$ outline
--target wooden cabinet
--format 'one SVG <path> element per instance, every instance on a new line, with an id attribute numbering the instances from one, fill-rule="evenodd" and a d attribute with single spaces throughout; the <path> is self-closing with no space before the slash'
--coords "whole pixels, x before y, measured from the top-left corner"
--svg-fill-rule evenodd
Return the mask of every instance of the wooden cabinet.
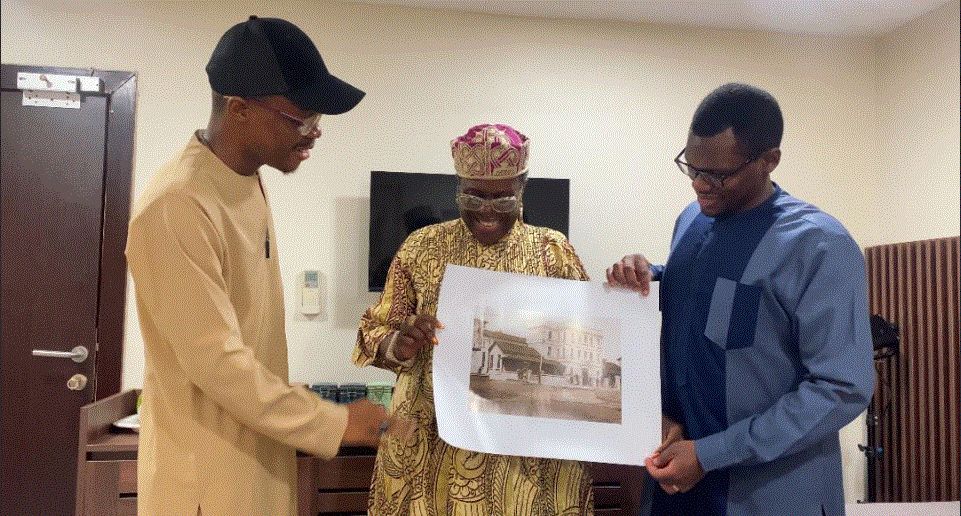
<path id="1" fill-rule="evenodd" d="M 373 451 L 368 449 L 342 449 L 340 455 L 329 461 L 325 462 L 311 456 L 298 456 L 298 511 L 300 515 L 337 514 L 365 514 L 374 461 Z"/>
<path id="2" fill-rule="evenodd" d="M 590 464 L 593 481 L 596 514 L 633 516 L 639 514 L 641 503 L 641 495 L 643 488 L 644 471 L 642 467 L 596 463 Z"/>
<path id="3" fill-rule="evenodd" d="M 136 402 L 139 391 L 131 390 L 111 396 L 82 407 L 80 411 L 76 515 L 136 515 L 136 479 L 137 433 L 115 433 L 111 423 L 136 412 Z"/>
<path id="4" fill-rule="evenodd" d="M 339 456 L 325 463 L 311 456 L 298 456 L 299 515 L 365 514 L 370 481 L 374 462 L 373 449 L 342 449 Z M 595 513 L 601 515 L 635 515 L 639 512 L 643 470 L 639 467 L 605 464 L 590 464 L 594 481 Z"/>
<path id="5" fill-rule="evenodd" d="M 116 432 L 111 423 L 134 412 L 138 391 L 127 391 L 83 407 L 81 412 L 78 466 L 77 515 L 136 515 L 136 470 L 137 434 Z M 325 462 L 311 456 L 299 454 L 297 459 L 298 473 L 298 511 L 301 516 L 365 514 L 369 487 L 374 461 L 374 450 L 359 448 L 344 448 L 338 457 Z M 604 515 L 633 515 L 638 513 L 643 474 L 642 468 L 607 464 L 591 464 L 594 486 L 596 513 Z"/>

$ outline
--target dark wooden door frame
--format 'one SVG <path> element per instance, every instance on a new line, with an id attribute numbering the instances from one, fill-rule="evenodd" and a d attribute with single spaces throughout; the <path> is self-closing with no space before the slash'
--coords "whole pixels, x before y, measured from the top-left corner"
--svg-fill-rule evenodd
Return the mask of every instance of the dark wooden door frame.
<path id="1" fill-rule="evenodd" d="M 134 143 L 134 125 L 136 85 L 136 74 L 132 72 L 6 64 L 0 64 L 0 90 L 17 91 L 16 72 L 27 72 L 100 77 L 104 85 L 103 92 L 83 94 L 107 97 L 106 138 L 105 142 L 102 229 L 100 247 L 100 267 L 97 310 L 98 346 L 96 353 L 96 382 L 95 400 L 120 392 L 123 354 L 125 301 L 127 266 L 124 253 L 130 209 Z"/>

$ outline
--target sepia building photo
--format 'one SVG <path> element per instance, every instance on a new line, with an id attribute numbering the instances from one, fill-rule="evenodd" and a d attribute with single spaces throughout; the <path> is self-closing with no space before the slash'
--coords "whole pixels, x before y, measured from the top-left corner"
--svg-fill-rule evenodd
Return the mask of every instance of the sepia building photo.
<path id="1" fill-rule="evenodd" d="M 482 411 L 539 417 L 620 423 L 621 403 L 621 370 L 619 344 L 602 326 L 612 326 L 552 320 L 528 314 L 524 317 L 500 317 L 488 308 L 474 318 L 470 389 L 477 398 L 474 405 Z"/>

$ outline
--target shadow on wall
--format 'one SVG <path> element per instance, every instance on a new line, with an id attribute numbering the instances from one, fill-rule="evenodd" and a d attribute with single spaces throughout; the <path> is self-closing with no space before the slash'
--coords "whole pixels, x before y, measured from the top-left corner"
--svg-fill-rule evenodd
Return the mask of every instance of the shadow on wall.
<path id="1" fill-rule="evenodd" d="M 362 315 L 367 308 L 378 300 L 380 294 L 368 292 L 367 279 L 369 244 L 369 217 L 370 201 L 368 197 L 338 197 L 335 201 L 335 217 L 334 224 L 336 231 L 334 238 L 335 261 L 332 280 L 334 297 L 331 302 L 332 323 L 335 328 L 356 330 Z"/>

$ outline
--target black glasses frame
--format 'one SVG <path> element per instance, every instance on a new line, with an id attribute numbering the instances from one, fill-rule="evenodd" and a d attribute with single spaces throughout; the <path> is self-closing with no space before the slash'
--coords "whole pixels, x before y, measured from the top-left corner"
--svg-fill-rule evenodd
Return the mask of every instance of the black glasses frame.
<path id="1" fill-rule="evenodd" d="M 760 158 L 760 155 L 750 158 L 735 168 L 725 171 L 707 170 L 699 169 L 680 159 L 686 150 L 685 146 L 674 159 L 674 162 L 683 174 L 692 180 L 696 180 L 698 177 L 702 177 L 710 184 L 716 187 L 723 188 L 725 180 L 735 175 L 744 169 L 746 166 Z"/>

